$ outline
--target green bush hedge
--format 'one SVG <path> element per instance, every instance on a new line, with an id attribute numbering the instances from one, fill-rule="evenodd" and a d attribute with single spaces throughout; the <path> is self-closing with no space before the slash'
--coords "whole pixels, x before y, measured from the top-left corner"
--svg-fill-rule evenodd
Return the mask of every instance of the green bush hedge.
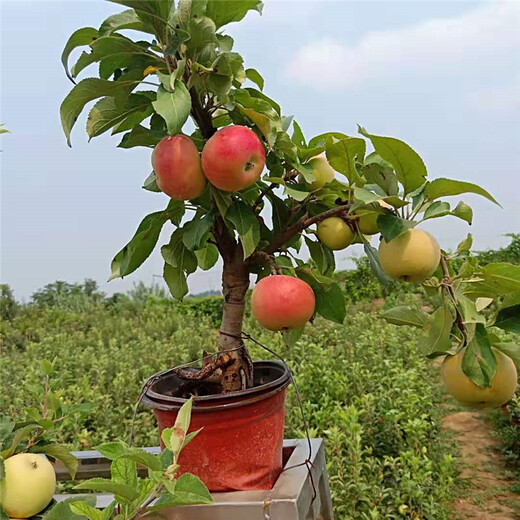
<path id="1" fill-rule="evenodd" d="M 368 305 L 351 306 L 344 325 L 332 325 L 318 319 L 294 348 L 287 349 L 278 337 L 263 330 L 251 319 L 247 320 L 245 330 L 283 354 L 296 373 L 312 435 L 326 438 L 330 479 L 337 518 L 448 518 L 447 503 L 451 495 L 455 464 L 439 430 L 440 419 L 439 394 L 426 360 L 416 352 L 413 331 L 400 330 L 384 323 L 365 309 Z M 216 342 L 216 321 L 222 301 L 218 298 L 205 298 L 180 305 L 156 295 L 140 306 L 130 300 L 97 305 L 84 312 L 74 312 L 46 306 L 23 307 L 13 319 L 2 324 L 2 356 L 0 362 L 0 376 L 5 383 L 1 409 L 15 415 L 24 406 L 31 405 L 41 383 L 39 361 L 44 358 L 55 359 L 56 372 L 61 373 L 61 398 L 67 403 L 94 403 L 94 411 L 81 423 L 70 423 L 60 433 L 61 439 L 74 449 L 90 448 L 102 442 L 128 436 L 135 402 L 142 384 L 151 374 L 176 364 L 196 359 L 203 349 L 212 351 Z M 153 414 L 143 408 L 137 416 L 135 442 L 139 445 L 155 445 L 158 439 Z M 289 392 L 286 437 L 303 436 L 303 429 L 293 392 Z M 255 359 L 269 357 L 261 348 L 251 347 Z"/>

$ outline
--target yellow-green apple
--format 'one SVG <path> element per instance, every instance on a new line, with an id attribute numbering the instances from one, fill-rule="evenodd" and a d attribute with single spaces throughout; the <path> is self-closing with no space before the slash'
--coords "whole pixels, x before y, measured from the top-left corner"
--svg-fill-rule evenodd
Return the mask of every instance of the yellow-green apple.
<path id="1" fill-rule="evenodd" d="M 262 143 L 256 134 L 250 129 L 244 126 L 232 125 L 221 129 L 214 134 L 205 145 L 202 152 L 202 168 L 206 177 L 212 185 L 223 191 L 232 192 L 246 189 L 257 181 L 261 174 L 265 164 L 265 152 Z"/>
<path id="2" fill-rule="evenodd" d="M 438 244 L 436 240 L 432 235 L 425 231 L 413 228 L 388 242 L 383 238 L 380 243 L 379 248 L 379 257 L 382 269 L 388 276 L 396 280 L 417 282 L 421 282 L 430 277 L 435 271 L 439 265 L 441 252 Z"/>
<path id="3" fill-rule="evenodd" d="M 383 213 L 383 208 L 394 209 L 389 204 L 382 200 L 370 204 L 356 211 L 355 214 L 359 218 L 358 223 L 358 227 L 361 233 L 365 235 L 373 235 L 379 233 L 377 222 L 378 216 Z"/>
<path id="4" fill-rule="evenodd" d="M 315 296 L 311 287 L 305 282 L 295 277 L 284 275 L 274 275 L 261 279 L 254 288 L 251 299 L 251 306 L 252 314 L 263 327 L 273 331 L 286 330 L 303 327 L 314 314 L 315 306 Z"/>
<path id="5" fill-rule="evenodd" d="M 31 453 L 21 453 L 5 459 L 5 477 L 0 483 L 0 505 L 8 516 L 16 518 L 28 518 L 42 511 L 51 501 L 55 491 L 56 477 L 52 464 L 43 456 Z"/>
<path id="6" fill-rule="evenodd" d="M 317 230 L 318 237 L 321 242 L 329 248 L 333 250 L 340 250 L 349 246 L 355 238 L 355 234 L 345 221 L 338 217 L 329 217 L 318 223 Z"/>
<path id="7" fill-rule="evenodd" d="M 315 177 L 314 181 L 308 184 L 308 188 L 312 191 L 318 190 L 324 187 L 328 183 L 334 179 L 335 172 L 326 159 L 325 155 L 319 155 L 309 160 L 307 164 L 313 168 L 313 172 L 312 172 Z"/>
<path id="8" fill-rule="evenodd" d="M 441 375 L 445 390 L 464 406 L 475 408 L 488 408 L 502 406 L 514 395 L 517 385 L 518 377 L 516 368 L 512 359 L 501 351 L 493 348 L 497 364 L 496 372 L 488 388 L 482 388 L 475 384 L 470 379 L 462 370 L 462 359 L 464 355 L 465 348 L 455 355 L 445 357 L 441 369 Z"/>
<path id="9" fill-rule="evenodd" d="M 191 139 L 183 135 L 164 137 L 156 146 L 152 154 L 152 165 L 157 177 L 157 185 L 162 191 L 173 199 L 182 200 L 190 200 L 196 198 L 202 194 L 206 185 L 206 179 L 202 170 L 199 152 Z"/>

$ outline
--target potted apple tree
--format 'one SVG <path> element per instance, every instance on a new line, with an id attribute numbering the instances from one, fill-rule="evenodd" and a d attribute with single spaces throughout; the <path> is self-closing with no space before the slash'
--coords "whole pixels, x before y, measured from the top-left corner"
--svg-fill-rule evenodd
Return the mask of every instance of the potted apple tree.
<path id="1" fill-rule="evenodd" d="M 90 139 L 108 131 L 122 135 L 119 148 L 149 147 L 153 169 L 142 188 L 156 192 L 166 207 L 144 217 L 131 240 L 114 256 L 111 279 L 131 275 L 150 255 L 165 224 L 172 228 L 171 239 L 161 246 L 165 280 L 174 298 L 180 300 L 188 293 L 187 277 L 197 269 L 209 270 L 221 257 L 224 306 L 216 355 L 205 355 L 202 367 L 168 371 L 151 378 L 144 400 L 155 412 L 161 430 L 174 424 L 177 412 L 187 397 L 194 394 L 192 429 L 204 428 L 183 453 L 183 468 L 201 477 L 211 490 L 267 489 L 272 486 L 281 469 L 284 394 L 290 376 L 280 362 L 251 362 L 242 334 L 246 297 L 252 274 L 256 277 L 251 302 L 253 316 L 267 329 L 282 332 L 289 343 L 296 340 L 315 314 L 341 324 L 345 316 L 345 301 L 340 285 L 333 280 L 334 251 L 361 242 L 374 273 L 384 285 L 390 278 L 424 284 L 427 290 L 440 296 L 438 307 L 431 315 L 410 306 L 391 309 L 384 317 L 393 323 L 424 328 L 419 346 L 427 356 L 447 355 L 442 370 L 447 389 L 467 405 L 498 405 L 508 400 L 516 388 L 516 371 L 511 357 L 518 357 L 518 347 L 503 341 L 487 327 L 518 327 L 520 267 L 495 263 L 482 268 L 470 257 L 471 235 L 451 254 L 441 250 L 435 238 L 417 226 L 425 220 L 448 216 L 472 222 L 472 209 L 462 201 L 453 208 L 441 198 L 470 192 L 496 202 L 480 185 L 440 177 L 428 182 L 425 164 L 412 148 L 396 138 L 374 135 L 359 126 L 359 137 L 332 131 L 307 140 L 297 122 L 282 114 L 280 106 L 263 92 L 264 80 L 257 70 L 244 67 L 243 58 L 233 50 L 233 39 L 224 33 L 225 25 L 242 20 L 249 10 L 261 11 L 261 1 L 173 0 L 113 0 L 130 8 L 105 20 L 98 29 L 87 26 L 76 31 L 67 42 L 61 59 L 72 82 L 87 67 L 97 63 L 97 76 L 78 81 L 61 104 L 61 120 L 69 145 L 71 130 L 87 102 L 97 100 L 89 112 L 86 129 Z M 70 53 L 79 46 L 89 46 L 69 70 Z M 311 256 L 307 261 L 301 253 L 304 243 Z M 369 242 L 374 235 L 380 235 L 379 247 Z"/>

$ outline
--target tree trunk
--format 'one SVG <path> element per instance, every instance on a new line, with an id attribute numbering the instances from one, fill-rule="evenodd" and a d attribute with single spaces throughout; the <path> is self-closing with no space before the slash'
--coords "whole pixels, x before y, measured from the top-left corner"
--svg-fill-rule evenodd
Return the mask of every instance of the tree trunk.
<path id="1" fill-rule="evenodd" d="M 253 367 L 251 359 L 241 337 L 245 306 L 245 298 L 249 285 L 249 271 L 242 257 L 242 250 L 238 246 L 229 258 L 224 258 L 224 263 L 222 279 L 223 292 L 225 301 L 219 339 L 219 351 L 223 352 L 232 349 L 239 349 L 227 353 L 235 362 L 222 369 L 221 381 L 223 394 L 251 387 L 253 383 Z"/>

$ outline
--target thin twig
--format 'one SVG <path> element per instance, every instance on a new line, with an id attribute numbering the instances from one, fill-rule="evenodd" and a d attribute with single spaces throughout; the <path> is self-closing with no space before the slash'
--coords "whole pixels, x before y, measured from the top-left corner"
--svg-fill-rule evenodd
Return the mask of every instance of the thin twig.
<path id="1" fill-rule="evenodd" d="M 278 185 L 275 183 L 271 183 L 271 184 L 262 190 L 257 198 L 254 202 L 251 209 L 252 209 L 253 213 L 257 208 L 261 202 L 264 197 L 269 193 L 273 191 Z"/>
<path id="2" fill-rule="evenodd" d="M 347 203 L 326 211 L 313 217 L 309 218 L 307 213 L 300 218 L 296 223 L 277 236 L 272 243 L 265 247 L 262 251 L 268 254 L 272 254 L 289 241 L 293 236 L 307 228 L 330 217 L 343 215 L 348 218 L 348 210 L 351 204 Z"/>

